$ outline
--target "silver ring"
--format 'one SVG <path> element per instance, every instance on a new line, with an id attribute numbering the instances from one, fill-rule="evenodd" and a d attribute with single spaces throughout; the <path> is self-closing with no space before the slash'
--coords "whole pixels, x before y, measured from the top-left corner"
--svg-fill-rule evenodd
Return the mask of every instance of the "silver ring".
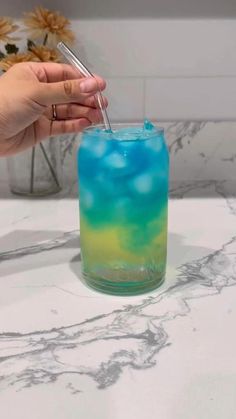
<path id="1" fill-rule="evenodd" d="M 55 106 L 53 103 L 52 108 L 52 121 L 58 120 L 57 119 L 56 104 Z"/>

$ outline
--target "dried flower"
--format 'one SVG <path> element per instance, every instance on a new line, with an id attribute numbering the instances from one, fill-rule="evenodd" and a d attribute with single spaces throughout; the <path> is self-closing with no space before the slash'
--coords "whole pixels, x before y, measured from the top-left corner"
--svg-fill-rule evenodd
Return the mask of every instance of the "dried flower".
<path id="1" fill-rule="evenodd" d="M 1 70 L 6 71 L 14 65 L 14 64 L 24 62 L 34 61 L 38 61 L 34 55 L 30 52 L 26 52 L 28 53 L 10 54 L 3 58 L 0 62 L 0 69 L 3 69 Z"/>
<path id="2" fill-rule="evenodd" d="M 69 20 L 57 12 L 53 12 L 49 10 L 42 7 L 36 7 L 33 12 L 26 13 L 26 18 L 25 16 L 24 22 L 33 39 L 46 38 L 50 42 L 56 44 L 60 40 L 71 43 L 74 39 L 74 36 L 72 31 L 68 28 L 70 24 Z"/>
<path id="3" fill-rule="evenodd" d="M 9 37 L 8 35 L 14 32 L 18 29 L 18 25 L 14 24 L 11 18 L 4 17 L 0 17 L 0 41 L 7 42 L 11 42 L 12 40 L 16 40 L 20 38 Z"/>
<path id="4" fill-rule="evenodd" d="M 51 61 L 54 62 L 59 62 L 59 54 L 57 51 L 57 50 L 49 48 L 45 46 L 34 46 L 30 48 L 30 50 L 34 55 L 38 61 L 47 62 Z"/>

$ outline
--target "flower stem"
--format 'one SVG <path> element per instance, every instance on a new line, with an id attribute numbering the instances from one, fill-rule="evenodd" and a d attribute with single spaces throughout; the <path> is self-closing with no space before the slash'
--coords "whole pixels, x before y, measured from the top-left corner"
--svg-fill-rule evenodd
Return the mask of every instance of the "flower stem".
<path id="1" fill-rule="evenodd" d="M 35 147 L 32 148 L 31 161 L 31 169 L 30 186 L 30 193 L 32 193 L 33 195 L 34 189 L 34 171 L 35 155 Z"/>
<path id="2" fill-rule="evenodd" d="M 46 45 L 48 38 L 48 33 L 46 33 L 43 43 L 44 47 Z"/>
<path id="3" fill-rule="evenodd" d="M 51 163 L 50 162 L 45 150 L 42 143 L 39 144 L 39 145 L 41 149 L 47 163 L 52 176 L 55 182 L 60 189 L 60 185 L 59 183 L 55 172 L 53 168 Z"/>

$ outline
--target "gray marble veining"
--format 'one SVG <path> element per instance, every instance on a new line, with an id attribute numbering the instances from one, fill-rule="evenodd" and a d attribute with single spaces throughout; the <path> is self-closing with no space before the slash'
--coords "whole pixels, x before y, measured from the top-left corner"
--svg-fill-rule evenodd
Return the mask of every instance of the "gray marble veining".
<path id="1" fill-rule="evenodd" d="M 3 261 L 14 259 L 43 252 L 62 247 L 69 241 L 76 239 L 78 240 L 78 246 L 79 244 L 79 238 L 78 231 L 75 230 L 64 234 L 52 240 L 48 240 L 37 244 L 3 252 L 0 253 L 0 263 Z"/>
<path id="2" fill-rule="evenodd" d="M 206 123 L 204 122 L 191 122 L 185 121 L 187 122 L 176 122 L 168 124 L 165 130 L 166 137 L 169 148 L 170 154 L 175 154 L 184 148 L 184 141 L 185 139 L 189 145 L 191 140 L 195 138 L 198 133 L 205 127 Z"/>
<path id="3" fill-rule="evenodd" d="M 80 256 L 77 211 L 77 189 L 75 152 L 79 138 L 65 139 L 62 143 L 63 164 L 67 178 L 66 187 L 56 200 L 31 201 L 15 200 L 2 200 L 0 208 L 1 239 L 0 266 L 0 401 L 5 418 L 32 417 L 35 406 L 25 413 L 25 403 L 31 398 L 33 405 L 40 399 L 39 417 L 52 418 L 94 417 L 94 406 L 99 419 L 119 419 L 134 407 L 133 393 L 143 403 L 135 417 L 141 418 L 153 404 L 159 417 L 166 419 L 218 419 L 222 417 L 218 402 L 223 405 L 225 419 L 231 418 L 235 408 L 235 350 L 236 344 L 234 330 L 236 311 L 234 307 L 236 291 L 236 235 L 235 128 L 235 123 L 200 123 L 165 123 L 167 140 L 170 148 L 171 174 L 169 216 L 169 248 L 166 281 L 161 288 L 152 294 L 127 299 L 108 297 L 90 290 L 80 281 Z M 53 414 L 46 393 L 55 392 L 56 404 L 61 400 L 64 408 Z M 171 410 L 163 414 L 162 402 Z M 220 396 L 212 385 L 212 381 L 220 391 Z M 16 408 L 9 404 L 14 397 Z M 149 410 L 147 417 L 153 417 Z"/>
<path id="4" fill-rule="evenodd" d="M 204 257 L 192 261 L 179 266 L 175 283 L 170 285 L 167 289 L 155 296 L 147 296 L 137 303 L 125 305 L 120 309 L 89 318 L 81 322 L 48 330 L 42 330 L 29 333 L 7 332 L 0 334 L 0 344 L 1 386 L 15 385 L 18 390 L 39 384 L 53 382 L 62 374 L 71 374 L 86 375 L 96 382 L 98 388 L 103 389 L 108 387 L 117 381 L 125 368 L 129 367 L 138 370 L 154 367 L 158 361 L 158 352 L 172 343 L 172 339 L 165 330 L 166 323 L 174 321 L 177 317 L 188 315 L 191 311 L 191 300 L 206 297 L 222 292 L 223 288 L 236 285 L 236 239 L 234 235 L 229 241 L 225 243 L 217 250 Z M 41 251 L 51 249 L 58 246 L 63 246 L 76 232 L 66 234 L 60 239 L 52 242 L 50 246 L 41 247 Z M 97 347 L 100 352 L 100 357 L 93 361 L 87 354 L 93 354 Z M 68 391 L 76 391 L 67 384 Z M 29 255 L 34 253 L 29 251 Z"/>

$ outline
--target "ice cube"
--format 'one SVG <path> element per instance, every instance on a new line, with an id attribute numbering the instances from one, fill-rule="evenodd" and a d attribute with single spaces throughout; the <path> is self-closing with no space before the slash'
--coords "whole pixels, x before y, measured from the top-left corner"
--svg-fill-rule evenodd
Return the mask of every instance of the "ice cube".
<path id="1" fill-rule="evenodd" d="M 128 164 L 126 158 L 117 152 L 113 152 L 107 156 L 103 159 L 103 164 L 108 167 L 112 169 L 121 169 L 125 168 Z"/>
<path id="2" fill-rule="evenodd" d="M 128 197 L 120 196 L 122 197 L 118 197 L 115 203 L 115 207 L 116 211 L 120 213 L 124 213 L 128 210 L 132 211 L 132 199 Z"/>
<path id="3" fill-rule="evenodd" d="M 90 154 L 95 158 L 100 158 L 106 153 L 108 146 L 107 147 L 107 142 L 100 139 L 99 140 L 91 139 L 85 139 L 82 143 L 81 148 L 83 148 L 89 151 Z"/>
<path id="4" fill-rule="evenodd" d="M 117 144 L 121 151 L 122 152 L 129 151 L 133 149 L 137 146 L 137 142 L 136 144 L 135 139 L 129 139 L 127 140 L 123 140 L 118 142 L 118 144 Z"/>
<path id="5" fill-rule="evenodd" d="M 152 122 L 147 119 L 145 119 L 144 122 L 143 126 L 143 130 L 146 130 L 151 131 L 155 130 L 155 127 L 153 123 L 152 125 Z"/>
<path id="6" fill-rule="evenodd" d="M 107 145 L 106 141 L 100 140 L 99 140 L 91 143 L 90 151 L 96 158 L 100 158 L 106 153 L 107 149 Z"/>
<path id="7" fill-rule="evenodd" d="M 94 206 L 95 200 L 95 199 L 92 192 L 88 190 L 83 190 L 81 191 L 80 192 L 80 198 L 81 204 L 84 209 L 90 209 Z"/>
<path id="8" fill-rule="evenodd" d="M 156 152 L 160 152 L 163 146 L 163 139 L 161 137 L 157 136 L 153 137 L 155 138 L 150 138 L 145 141 L 144 143 L 146 148 L 152 150 Z"/>
<path id="9" fill-rule="evenodd" d="M 139 194 L 147 194 L 151 192 L 153 185 L 153 180 L 151 175 L 147 173 L 143 173 L 143 174 L 137 176 L 132 180 L 131 185 L 134 191 Z"/>

